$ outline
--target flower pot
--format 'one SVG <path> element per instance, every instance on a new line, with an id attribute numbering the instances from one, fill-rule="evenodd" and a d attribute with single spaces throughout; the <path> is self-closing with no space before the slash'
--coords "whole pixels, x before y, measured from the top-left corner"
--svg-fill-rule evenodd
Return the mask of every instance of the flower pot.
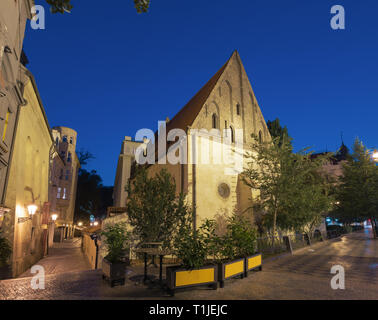
<path id="1" fill-rule="evenodd" d="M 207 285 L 211 285 L 214 290 L 218 289 L 217 288 L 217 265 L 209 265 L 211 266 L 206 266 L 196 269 L 191 269 L 191 270 L 179 267 L 167 267 L 166 272 L 166 276 L 168 291 L 172 297 L 176 289 L 183 288 L 199 286 Z"/>
<path id="2" fill-rule="evenodd" d="M 234 278 L 239 276 L 242 278 L 244 277 L 245 269 L 245 258 L 240 258 L 235 260 L 227 262 L 219 263 L 218 268 L 219 272 L 218 273 L 218 279 L 220 283 L 220 287 L 223 288 L 224 286 L 224 281 L 228 279 Z"/>
<path id="3" fill-rule="evenodd" d="M 125 280 L 126 262 L 120 262 L 112 263 L 105 259 L 103 259 L 102 269 L 103 273 L 102 277 L 109 282 L 111 287 L 115 287 L 113 286 L 118 283 L 122 285 L 126 284 L 125 283 Z"/>
<path id="4" fill-rule="evenodd" d="M 260 253 L 256 253 L 256 254 L 249 256 L 248 255 L 245 259 L 245 275 L 247 278 L 248 274 L 248 270 L 249 271 L 257 269 L 261 271 L 262 271 L 262 254 Z"/>

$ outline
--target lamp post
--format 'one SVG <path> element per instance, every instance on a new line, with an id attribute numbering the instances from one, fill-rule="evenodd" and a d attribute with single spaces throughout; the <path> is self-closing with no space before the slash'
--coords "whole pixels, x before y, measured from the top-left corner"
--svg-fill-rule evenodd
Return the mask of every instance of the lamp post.
<path id="1" fill-rule="evenodd" d="M 372 155 L 373 161 L 378 162 L 378 151 L 376 150 L 375 149 Z"/>

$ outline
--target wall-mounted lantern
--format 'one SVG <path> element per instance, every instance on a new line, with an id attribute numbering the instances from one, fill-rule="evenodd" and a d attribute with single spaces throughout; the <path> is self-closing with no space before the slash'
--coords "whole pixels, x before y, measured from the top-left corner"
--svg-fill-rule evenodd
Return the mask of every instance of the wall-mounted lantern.
<path id="1" fill-rule="evenodd" d="M 57 214 L 52 214 L 51 217 L 52 221 L 55 222 L 57 220 L 58 216 Z"/>
<path id="2" fill-rule="evenodd" d="M 22 223 L 28 221 L 28 220 L 32 220 L 32 218 L 37 211 L 38 207 L 38 206 L 34 204 L 31 204 L 27 206 L 28 214 L 29 212 L 29 217 L 19 217 L 18 219 L 18 223 Z"/>

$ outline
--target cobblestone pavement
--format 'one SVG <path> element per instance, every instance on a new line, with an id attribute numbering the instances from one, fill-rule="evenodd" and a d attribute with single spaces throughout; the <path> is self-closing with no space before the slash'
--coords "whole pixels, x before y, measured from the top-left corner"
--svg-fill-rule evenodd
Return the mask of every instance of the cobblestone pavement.
<path id="1" fill-rule="evenodd" d="M 224 288 L 215 291 L 205 287 L 194 288 L 178 291 L 173 298 L 166 295 L 164 291 L 155 286 L 144 286 L 140 281 L 143 267 L 132 267 L 128 272 L 128 276 L 125 286 L 119 286 L 111 288 L 102 280 L 100 270 L 82 271 L 46 275 L 46 288 L 42 290 L 31 290 L 30 285 L 31 278 L 24 278 L 0 281 L 0 299 L 145 299 L 195 299 L 199 300 L 214 299 L 359 299 L 378 299 L 378 240 L 373 240 L 370 230 L 359 232 L 299 250 L 293 256 L 287 255 L 271 258 L 264 262 L 262 272 L 251 272 L 248 278 L 226 281 Z M 330 286 L 331 279 L 334 275 L 330 273 L 331 267 L 338 264 L 345 268 L 345 290 L 333 290 Z M 157 274 L 156 268 L 150 268 L 149 272 Z"/>
<path id="2" fill-rule="evenodd" d="M 44 266 L 45 274 L 47 275 L 70 272 L 73 271 L 81 271 L 90 269 L 90 266 L 81 250 L 81 238 L 76 238 L 72 239 L 65 240 L 61 243 L 54 243 L 53 247 L 49 249 L 49 255 L 39 261 L 38 261 L 37 265 Z M 30 269 L 25 272 L 19 276 L 19 278 L 32 277 Z"/>

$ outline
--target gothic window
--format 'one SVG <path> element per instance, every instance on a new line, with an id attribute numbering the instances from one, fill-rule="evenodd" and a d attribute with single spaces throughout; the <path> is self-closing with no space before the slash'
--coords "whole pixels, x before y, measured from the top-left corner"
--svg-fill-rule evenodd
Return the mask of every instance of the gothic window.
<path id="1" fill-rule="evenodd" d="M 234 130 L 232 126 L 230 126 L 231 140 L 232 143 L 236 142 L 235 141 Z"/>
<path id="2" fill-rule="evenodd" d="M 69 178 L 69 170 L 66 170 L 66 173 L 65 180 L 68 180 Z"/>
<path id="3" fill-rule="evenodd" d="M 240 104 L 237 104 L 236 107 L 236 111 L 237 115 L 240 115 Z"/>
<path id="4" fill-rule="evenodd" d="M 71 152 L 68 152 L 67 162 L 71 162 L 72 158 L 72 156 Z"/>
<path id="5" fill-rule="evenodd" d="M 215 130 L 218 126 L 218 118 L 216 114 L 214 113 L 212 116 L 212 128 L 215 128 Z"/>
<path id="6" fill-rule="evenodd" d="M 61 189 L 62 188 L 58 187 L 57 192 L 57 199 L 60 199 L 61 195 Z"/>
<path id="7" fill-rule="evenodd" d="M 64 188 L 63 191 L 63 195 L 62 199 L 67 199 L 66 190 L 66 188 Z"/>
<path id="8" fill-rule="evenodd" d="M 70 144 L 73 144 L 73 137 L 70 137 Z"/>
<path id="9" fill-rule="evenodd" d="M 63 142 L 67 142 L 67 136 L 65 136 L 67 135 L 63 136 L 63 140 L 62 138 Z"/>

